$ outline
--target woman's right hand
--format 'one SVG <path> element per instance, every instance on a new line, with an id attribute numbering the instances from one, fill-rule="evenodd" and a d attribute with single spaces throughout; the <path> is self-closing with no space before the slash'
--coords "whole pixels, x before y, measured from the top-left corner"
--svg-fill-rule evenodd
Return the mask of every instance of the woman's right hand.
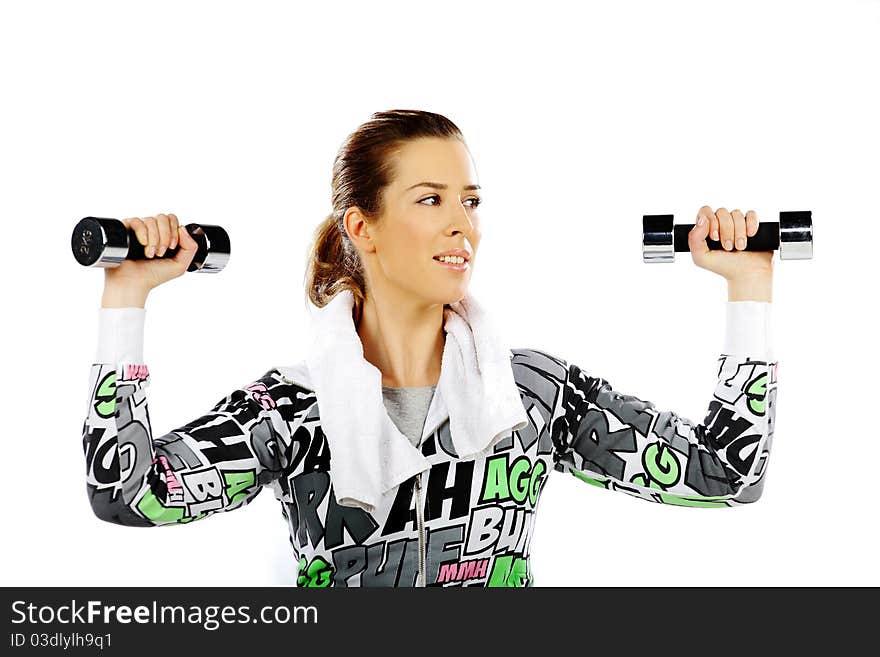
<path id="1" fill-rule="evenodd" d="M 140 295 L 145 298 L 150 290 L 185 273 L 198 249 L 198 245 L 174 214 L 160 214 L 156 216 L 122 219 L 126 229 L 133 229 L 137 239 L 144 248 L 145 260 L 125 260 L 117 266 L 105 268 L 105 299 L 109 288 L 115 295 L 121 293 L 133 297 Z M 179 246 L 179 250 L 172 258 L 152 257 L 162 255 L 167 250 Z"/>

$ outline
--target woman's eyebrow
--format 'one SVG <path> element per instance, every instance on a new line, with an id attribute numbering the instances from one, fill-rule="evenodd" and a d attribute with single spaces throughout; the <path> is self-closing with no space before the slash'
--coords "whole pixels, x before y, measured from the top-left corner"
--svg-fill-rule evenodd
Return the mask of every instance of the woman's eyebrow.
<path id="1" fill-rule="evenodd" d="M 409 191 L 409 190 L 419 186 L 425 186 L 443 190 L 447 189 L 449 185 L 428 181 L 418 183 L 407 188 L 405 191 Z M 462 187 L 465 190 L 476 190 L 480 189 L 480 185 L 473 184 Z"/>

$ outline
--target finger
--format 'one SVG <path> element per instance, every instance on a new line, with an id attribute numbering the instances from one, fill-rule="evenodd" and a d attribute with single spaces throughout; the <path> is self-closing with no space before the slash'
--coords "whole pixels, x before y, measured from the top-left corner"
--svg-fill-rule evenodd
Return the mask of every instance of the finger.
<path id="1" fill-rule="evenodd" d="M 179 226 L 178 231 L 180 248 L 171 260 L 180 265 L 184 265 L 188 267 L 195 255 L 198 249 L 198 244 L 189 233 L 185 226 Z"/>
<path id="2" fill-rule="evenodd" d="M 178 238 L 179 222 L 177 217 L 173 214 L 169 214 L 168 216 L 170 220 L 170 239 L 169 248 L 173 249 L 177 246 L 178 242 Z"/>
<path id="3" fill-rule="evenodd" d="M 178 231 L 180 244 L 181 248 L 189 250 L 197 248 L 198 244 L 187 229 L 186 226 L 180 226 L 180 230 Z"/>
<path id="4" fill-rule="evenodd" d="M 697 220 L 693 228 L 689 231 L 688 238 L 689 248 L 695 262 L 706 255 L 709 251 L 706 240 L 709 230 L 710 223 L 707 213 L 711 213 L 711 209 L 706 209 L 705 206 L 698 212 Z"/>
<path id="5" fill-rule="evenodd" d="M 709 233 L 711 239 L 718 241 L 718 221 L 712 208 L 708 205 L 704 205 L 699 209 L 698 216 L 702 214 L 707 217 Z"/>
<path id="6" fill-rule="evenodd" d="M 179 226 L 178 235 L 180 249 L 176 255 L 174 260 L 179 260 L 178 256 L 183 259 L 191 259 L 193 254 L 198 250 L 198 244 L 188 231 L 185 226 Z"/>
<path id="7" fill-rule="evenodd" d="M 711 239 L 717 239 L 717 220 L 710 206 L 704 205 L 699 210 L 697 214 L 697 220 L 701 215 L 707 217 L 708 223 L 707 222 L 708 235 L 711 235 Z"/>
<path id="8" fill-rule="evenodd" d="M 159 234 L 156 219 L 153 215 L 142 220 L 146 226 L 148 235 L 148 241 L 144 251 L 146 256 L 150 258 L 154 256 L 158 242 Z"/>
<path id="9" fill-rule="evenodd" d="M 749 210 L 746 215 L 746 224 L 747 228 L 746 232 L 749 237 L 753 236 L 757 233 L 758 227 L 758 219 L 756 214 L 754 210 Z"/>
<path id="10" fill-rule="evenodd" d="M 721 241 L 724 249 L 729 251 L 733 249 L 734 225 L 734 221 L 727 209 L 722 207 L 717 210 L 715 214 L 718 218 L 719 224 L 719 229 Z"/>
<path id="11" fill-rule="evenodd" d="M 167 214 L 160 214 L 156 216 L 159 237 L 157 247 L 156 255 L 161 257 L 165 252 L 168 247 L 170 240 L 170 233 L 169 226 L 170 220 Z"/>
<path id="12" fill-rule="evenodd" d="M 736 209 L 731 212 L 734 224 L 734 244 L 736 249 L 743 250 L 746 248 L 746 232 L 745 218 L 741 210 Z"/>
<path id="13" fill-rule="evenodd" d="M 137 217 L 126 220 L 128 222 L 128 226 L 134 231 L 137 239 L 140 244 L 145 246 L 148 242 L 148 233 L 147 228 L 142 219 Z"/>

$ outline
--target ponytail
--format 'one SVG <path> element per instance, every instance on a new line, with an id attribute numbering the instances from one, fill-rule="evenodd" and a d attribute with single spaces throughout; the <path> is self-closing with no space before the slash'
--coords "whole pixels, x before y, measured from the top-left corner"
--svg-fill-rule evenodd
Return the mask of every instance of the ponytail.
<path id="1" fill-rule="evenodd" d="M 308 297 L 312 303 L 319 307 L 323 307 L 337 294 L 346 289 L 351 290 L 354 298 L 353 320 L 356 326 L 359 322 L 366 294 L 362 263 L 344 228 L 343 218 L 331 213 L 319 225 L 315 232 L 308 260 L 309 264 L 306 276 L 306 288 Z"/>

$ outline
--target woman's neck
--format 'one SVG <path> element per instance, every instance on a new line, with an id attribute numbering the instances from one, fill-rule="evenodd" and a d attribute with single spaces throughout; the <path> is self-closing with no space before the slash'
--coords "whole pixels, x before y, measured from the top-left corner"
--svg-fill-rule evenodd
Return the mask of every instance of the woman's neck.
<path id="1" fill-rule="evenodd" d="M 364 358 L 382 372 L 382 385 L 389 387 L 417 387 L 435 385 L 439 380 L 445 337 L 443 329 L 444 304 L 426 305 L 414 302 L 411 298 L 403 299 L 395 298 L 391 295 L 367 295 L 362 311 L 360 321 L 356 329 L 363 346 Z"/>

